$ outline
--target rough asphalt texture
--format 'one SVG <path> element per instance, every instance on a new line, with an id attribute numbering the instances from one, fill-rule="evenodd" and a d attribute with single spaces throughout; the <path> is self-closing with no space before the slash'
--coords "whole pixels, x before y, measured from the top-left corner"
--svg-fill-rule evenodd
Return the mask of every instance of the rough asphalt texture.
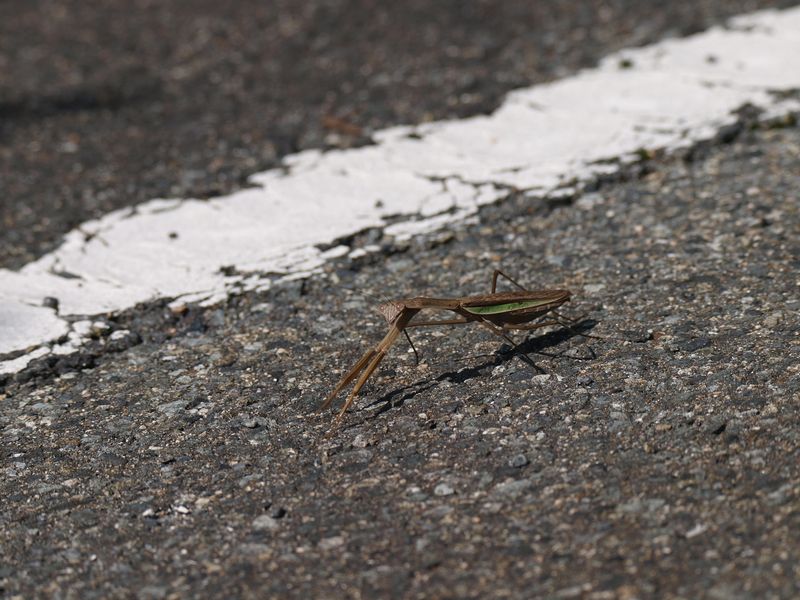
<path id="1" fill-rule="evenodd" d="M 602 182 L 565 203 L 514 196 L 481 212 L 478 222 L 400 245 L 373 230 L 347 241 L 355 247 L 379 243 L 381 253 L 331 265 L 324 277 L 232 299 L 226 306 L 170 312 L 163 303 L 97 319 L 96 340 L 77 356 L 39 362 L 0 385 L 0 596 L 25 598 L 342 597 L 465 598 L 797 598 L 800 557 L 798 278 L 800 263 L 800 129 L 790 121 L 751 129 L 745 113 L 742 126 L 680 158 L 652 157 L 629 171 L 627 180 Z M 383 125 L 492 110 L 506 90 L 588 66 L 612 49 L 703 28 L 732 13 L 793 2 L 449 2 L 141 2 L 0 2 L 0 265 L 17 267 L 54 246 L 61 234 L 88 217 L 159 195 L 206 195 L 232 190 L 248 174 L 299 148 L 358 144 Z M 527 336 L 517 353 L 477 327 L 432 329 L 413 336 L 424 360 L 417 367 L 404 342 L 398 343 L 338 429 L 315 409 L 343 372 L 385 332 L 374 298 L 484 293 L 497 266 L 533 287 L 567 287 L 575 292 L 569 314 L 587 314 L 584 332 L 637 341 L 589 340 L 559 329 Z"/>
<path id="2" fill-rule="evenodd" d="M 17 268 L 57 246 L 61 235 L 92 217 L 156 197 L 206 197 L 236 190 L 251 173 L 277 165 L 284 155 L 306 148 L 345 147 L 368 142 L 371 132 L 390 125 L 491 112 L 509 89 L 552 79 L 592 65 L 612 50 L 698 31 L 729 16 L 759 8 L 794 5 L 797 0 L 589 0 L 470 0 L 405 0 L 397 3 L 374 0 L 238 0 L 232 3 L 215 0 L 103 0 L 7 0 L 0 3 L 0 267 Z"/>
<path id="3" fill-rule="evenodd" d="M 629 171 L 627 180 L 600 183 L 564 204 L 514 197 L 482 211 L 478 221 L 401 246 L 370 232 L 350 242 L 383 244 L 379 255 L 331 265 L 324 277 L 230 300 L 226 306 L 173 313 L 154 306 L 98 324 L 98 346 L 118 341 L 121 352 L 101 354 L 94 368 L 50 378 L 34 370 L 6 383 L 0 398 L 0 442 L 4 451 L 0 489 L 0 590 L 9 597 L 111 598 L 255 597 L 338 598 L 792 598 L 800 595 L 800 423 L 800 318 L 800 210 L 800 129 L 791 121 L 753 128 L 746 124 L 679 158 L 650 158 Z M 560 329 L 529 335 L 516 352 L 478 327 L 432 329 L 414 336 L 424 361 L 416 366 L 404 343 L 398 343 L 339 428 L 331 429 L 333 413 L 316 412 L 322 398 L 367 346 L 381 338 L 385 328 L 367 296 L 453 295 L 486 292 L 492 268 L 500 266 L 532 286 L 573 289 L 572 315 L 586 314 L 584 332 L 636 341 L 590 340 Z"/>

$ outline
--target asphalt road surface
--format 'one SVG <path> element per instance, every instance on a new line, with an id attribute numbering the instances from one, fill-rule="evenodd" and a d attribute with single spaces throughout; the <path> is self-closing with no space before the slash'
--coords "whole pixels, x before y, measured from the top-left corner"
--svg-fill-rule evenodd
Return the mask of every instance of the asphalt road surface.
<path id="1" fill-rule="evenodd" d="M 0 267 L 17 268 L 57 246 L 61 236 L 88 219 L 156 197 L 207 197 L 235 190 L 248 174 L 277 165 L 284 155 L 306 148 L 345 147 L 368 142 L 371 132 L 386 126 L 491 112 L 508 90 L 559 77 L 593 65 L 612 50 L 699 31 L 729 16 L 761 8 L 794 5 L 789 1 L 728 0 L 663 2 L 634 0 L 532 3 L 522 0 L 377 2 L 373 0 L 318 1 L 250 0 L 222 3 L 211 0 L 113 0 L 99 4 L 79 1 L 19 0 L 0 4 Z"/>
<path id="2" fill-rule="evenodd" d="M 0 592 L 8 597 L 627 598 L 791 598 L 800 596 L 799 359 L 800 131 L 794 118 L 765 121 L 745 109 L 737 126 L 679 156 L 645 156 L 618 176 L 556 203 L 515 196 L 481 210 L 478 220 L 402 243 L 373 230 L 349 241 L 353 248 L 378 244 L 380 252 L 331 262 L 321 276 L 231 298 L 219 306 L 172 309 L 159 301 L 102 319 L 118 338 L 54 368 L 30 369 L 4 380 L 0 392 L 0 556 Z M 365 3 L 220 7 L 175 2 L 137 7 L 133 4 L 4 3 L 0 8 L 2 239 L 2 265 L 17 267 L 54 246 L 62 233 L 85 218 L 158 195 L 205 195 L 234 188 L 243 176 L 299 148 L 363 143 L 377 126 L 492 110 L 507 89 L 572 72 L 616 48 L 696 30 L 722 18 L 766 3 L 552 3 L 544 13 L 523 3 L 418 3 L 392 9 Z M 565 314 L 583 317 L 575 332 L 559 328 L 518 336 L 516 350 L 477 327 L 436 328 L 414 335 L 421 363 L 399 342 L 339 426 L 316 408 L 338 379 L 386 330 L 372 299 L 419 295 L 448 296 L 486 292 L 495 267 L 532 287 L 564 287 L 574 292 Z"/>

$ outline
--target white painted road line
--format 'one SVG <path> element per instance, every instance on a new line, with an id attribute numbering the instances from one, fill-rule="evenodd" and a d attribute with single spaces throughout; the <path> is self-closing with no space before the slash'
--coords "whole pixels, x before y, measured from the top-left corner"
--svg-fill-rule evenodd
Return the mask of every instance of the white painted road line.
<path id="1" fill-rule="evenodd" d="M 141 302 L 163 297 L 214 302 L 224 297 L 235 283 L 239 290 L 267 288 L 271 279 L 262 274 L 280 272 L 290 277 L 316 270 L 328 257 L 314 247 L 365 228 L 384 226 L 389 215 L 395 222 L 385 230 L 395 236 L 410 236 L 474 214 L 479 206 L 505 196 L 509 186 L 543 196 L 618 168 L 620 163 L 634 160 L 640 150 L 677 149 L 707 138 L 735 119 L 733 112 L 747 102 L 777 114 L 799 108 L 774 93 L 800 87 L 800 7 L 780 12 L 766 11 L 734 19 L 728 28 L 716 28 L 694 36 L 618 53 L 605 59 L 600 66 L 567 79 L 513 92 L 494 114 L 455 121 L 389 129 L 376 135 L 375 146 L 325 153 L 309 151 L 286 158 L 289 171 L 274 170 L 252 176 L 253 188 L 209 200 L 155 200 L 135 208 L 113 212 L 70 233 L 60 248 L 16 272 L 0 269 L 0 354 L 15 359 L 0 362 L 0 373 L 18 371 L 34 356 L 70 350 L 78 345 L 87 322 L 70 325 L 42 302 L 45 297 L 58 298 L 60 314 L 73 318 L 127 309 Z M 246 275 L 228 277 L 219 270 L 227 265 Z M 53 343 L 70 331 L 70 340 L 53 347 Z"/>

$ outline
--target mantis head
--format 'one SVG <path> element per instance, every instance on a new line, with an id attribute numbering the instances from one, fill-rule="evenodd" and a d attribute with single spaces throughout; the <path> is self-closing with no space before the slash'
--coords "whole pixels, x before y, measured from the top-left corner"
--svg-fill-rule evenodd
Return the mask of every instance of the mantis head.
<path id="1" fill-rule="evenodd" d="M 401 303 L 396 301 L 391 301 L 380 304 L 378 307 L 379 312 L 383 315 L 388 324 L 392 324 L 403 310 L 405 306 Z"/>

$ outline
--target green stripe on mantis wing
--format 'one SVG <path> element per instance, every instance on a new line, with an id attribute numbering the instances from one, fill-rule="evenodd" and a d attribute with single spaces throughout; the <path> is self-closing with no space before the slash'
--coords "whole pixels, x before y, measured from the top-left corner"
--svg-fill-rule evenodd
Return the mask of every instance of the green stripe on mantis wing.
<path id="1" fill-rule="evenodd" d="M 527 308 L 537 307 L 551 303 L 553 299 L 542 299 L 536 300 L 514 302 L 483 306 L 463 307 L 467 312 L 480 315 L 495 314 L 499 314 Z"/>

